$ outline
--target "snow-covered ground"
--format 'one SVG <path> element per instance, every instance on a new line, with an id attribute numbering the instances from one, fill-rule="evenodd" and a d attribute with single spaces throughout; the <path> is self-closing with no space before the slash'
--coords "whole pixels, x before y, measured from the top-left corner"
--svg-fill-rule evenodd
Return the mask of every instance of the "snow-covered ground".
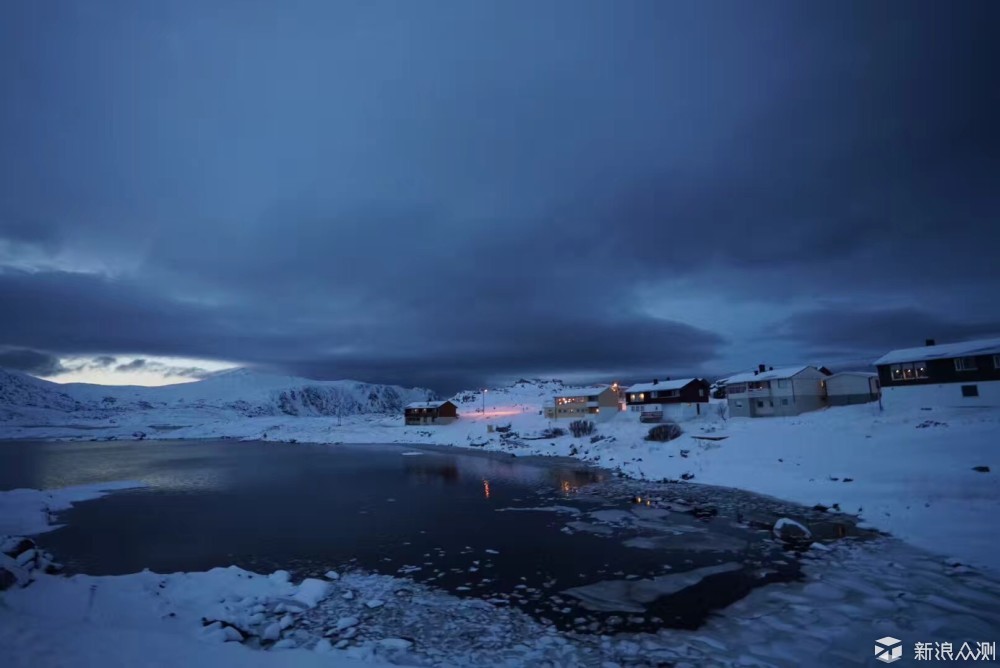
<path id="1" fill-rule="evenodd" d="M 1000 431 L 1000 411 L 946 409 L 880 412 L 876 405 L 837 407 L 789 418 L 723 420 L 715 411 L 682 425 L 686 433 L 668 444 L 644 441 L 648 427 L 626 412 L 598 424 L 596 437 L 543 437 L 543 431 L 560 424 L 541 417 L 541 403 L 563 387 L 558 382 L 525 382 L 485 393 L 472 392 L 456 395 L 461 419 L 447 426 L 406 427 L 398 411 L 373 405 L 353 412 L 316 410 L 326 399 L 302 399 L 294 381 L 254 382 L 253 401 L 241 402 L 237 376 L 231 376 L 222 400 L 202 384 L 197 402 L 182 394 L 157 403 L 136 397 L 94 402 L 93 388 L 53 394 L 48 384 L 8 389 L 0 413 L 0 438 L 131 439 L 136 432 L 150 439 L 226 438 L 290 442 L 431 444 L 479 448 L 516 454 L 572 456 L 644 480 L 682 480 L 737 488 L 860 516 L 864 524 L 886 531 L 925 552 L 890 539 L 867 542 L 846 541 L 809 551 L 804 582 L 776 584 L 758 589 L 695 632 L 664 630 L 656 634 L 571 637 L 513 611 L 434 591 L 405 579 L 351 572 L 330 583 L 305 585 L 313 597 L 325 594 L 314 608 L 292 603 L 303 585 L 233 569 L 187 574 L 65 578 L 39 573 L 30 588 L 8 590 L 0 601 L 0 664 L 5 665 L 293 665 L 338 665 L 359 659 L 407 664 L 598 665 L 607 660 L 624 665 L 664 662 L 693 665 L 801 665 L 807 657 L 824 656 L 824 665 L 864 664 L 872 641 L 889 634 L 906 642 L 995 640 L 998 617 L 1000 557 L 995 549 L 994 525 L 1000 506 L 996 448 Z M 31 534 L 45 529 L 52 511 L 114 489 L 108 485 L 56 493 L 25 491 L 0 493 L 0 534 Z M 233 624 L 259 614 L 252 626 L 262 633 L 275 622 L 289 649 L 261 652 L 227 642 L 225 625 L 202 627 L 202 617 Z M 497 649 L 478 651 L 453 639 L 491 637 Z M 360 628 L 349 652 L 334 647 L 349 628 Z M 480 632 L 452 624 L 464 614 Z M 430 637 L 428 627 L 455 631 Z M 420 636 L 421 653 L 407 644 Z"/>
<path id="2" fill-rule="evenodd" d="M 0 666 L 300 666 L 405 665 L 610 666 L 703 665 L 740 666 L 861 665 L 870 662 L 873 640 L 889 635 L 902 640 L 910 657 L 916 642 L 944 642 L 978 651 L 977 642 L 992 642 L 1000 625 L 1000 580 L 951 563 L 890 538 L 817 543 L 802 555 L 804 580 L 772 584 L 758 589 L 713 617 L 697 631 L 662 629 L 654 633 L 593 634 L 560 631 L 513 608 L 473 598 L 459 598 L 403 578 L 357 572 L 328 572 L 324 578 L 292 582 L 285 571 L 259 575 L 232 566 L 201 573 L 156 574 L 148 571 L 117 577 L 74 576 L 67 578 L 35 571 L 30 586 L 12 588 L 0 595 Z M 696 584 L 710 568 L 650 580 L 631 580 L 627 585 L 643 601 L 643 591 L 671 591 Z M 49 493 L 49 499 L 57 508 L 98 493 L 91 487 Z M 634 508 L 635 521 L 647 523 L 658 515 L 645 506 Z M 602 591 L 596 601 L 613 606 L 624 602 Z M 20 504 L 14 514 L 33 515 L 31 504 Z M 609 516 L 592 520 L 620 524 L 623 518 Z"/>
<path id="3" fill-rule="evenodd" d="M 362 412 L 338 416 L 287 415 L 278 410 L 266 415 L 248 416 L 230 408 L 240 403 L 238 386 L 242 377 L 255 406 L 272 405 L 276 386 L 287 397 L 296 380 L 230 372 L 216 379 L 164 388 L 143 388 L 168 393 L 171 399 L 149 409 L 133 404 L 130 410 L 86 417 L 77 412 L 45 408 L 45 421 L 16 419 L 0 422 L 0 438 L 132 438 L 133 434 L 172 439 L 221 438 L 329 443 L 403 443 L 466 446 L 524 454 L 572 456 L 643 479 L 690 479 L 694 482 L 740 488 L 812 506 L 818 504 L 860 516 L 865 523 L 924 548 L 980 566 L 1000 570 L 1000 553 L 993 549 L 992 520 L 1000 511 L 1000 482 L 996 447 L 1000 433 L 1000 409 L 946 409 L 881 412 L 875 404 L 831 408 L 788 418 L 720 418 L 713 407 L 700 419 L 683 424 L 686 434 L 669 444 L 644 441 L 649 426 L 640 424 L 634 413 L 621 413 L 597 426 L 598 441 L 568 436 L 535 440 L 549 426 L 567 426 L 541 417 L 542 402 L 564 388 L 558 381 L 526 381 L 485 393 L 474 392 L 455 395 L 461 418 L 451 425 L 406 427 L 399 413 Z M 512 426 L 509 434 L 488 431 L 488 426 Z M 975 471 L 977 466 L 989 466 L 989 473 Z"/>

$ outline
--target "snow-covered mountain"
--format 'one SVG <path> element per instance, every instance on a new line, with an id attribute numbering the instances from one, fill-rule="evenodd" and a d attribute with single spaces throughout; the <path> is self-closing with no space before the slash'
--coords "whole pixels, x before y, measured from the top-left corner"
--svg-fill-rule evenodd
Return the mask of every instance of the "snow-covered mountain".
<path id="1" fill-rule="evenodd" d="M 56 384 L 19 373 L 0 370 L 0 419 L 11 419 L 19 414 L 23 416 L 40 410 L 87 413 L 89 417 L 139 410 L 174 409 L 214 409 L 234 412 L 242 416 L 288 415 L 295 416 L 331 416 L 361 414 L 399 414 L 407 403 L 435 397 L 430 390 L 359 382 L 350 380 L 322 381 L 261 373 L 243 368 L 219 373 L 197 382 L 156 387 L 91 385 L 78 383 Z"/>

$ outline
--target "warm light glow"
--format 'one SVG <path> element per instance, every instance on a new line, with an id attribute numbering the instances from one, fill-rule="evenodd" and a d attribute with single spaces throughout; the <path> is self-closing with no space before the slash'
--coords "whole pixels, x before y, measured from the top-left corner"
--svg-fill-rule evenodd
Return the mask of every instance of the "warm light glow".
<path id="1" fill-rule="evenodd" d="M 485 479 L 483 480 L 484 496 L 486 499 L 490 499 L 491 494 L 489 481 Z"/>

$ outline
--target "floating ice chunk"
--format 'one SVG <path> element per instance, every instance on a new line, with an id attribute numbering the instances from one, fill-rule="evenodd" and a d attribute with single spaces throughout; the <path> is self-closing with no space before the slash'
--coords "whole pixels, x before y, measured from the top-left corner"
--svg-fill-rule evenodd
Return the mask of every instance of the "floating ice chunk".
<path id="1" fill-rule="evenodd" d="M 314 607 L 329 594 L 330 588 L 330 583 L 317 579 L 310 578 L 303 580 L 293 598 L 311 608 Z"/>
<path id="2" fill-rule="evenodd" d="M 337 571 L 330 570 L 325 573 L 325 577 L 330 580 L 340 580 L 340 575 Z"/>
<path id="3" fill-rule="evenodd" d="M 402 453 L 401 452 L 402 456 L 420 456 L 424 454 L 424 453 L 416 451 L 408 451 Z"/>
<path id="4" fill-rule="evenodd" d="M 387 650 L 395 650 L 399 651 L 408 649 L 412 644 L 412 642 L 408 640 L 400 638 L 385 638 L 377 641 L 379 648 Z"/>
<path id="5" fill-rule="evenodd" d="M 359 618 L 355 616 L 346 616 L 338 619 L 334 626 L 335 630 L 339 632 L 357 625 L 359 622 Z"/>
<path id="6" fill-rule="evenodd" d="M 278 570 L 268 576 L 270 580 L 279 583 L 287 583 L 290 579 L 290 575 L 288 571 L 282 570 Z"/>
<path id="7" fill-rule="evenodd" d="M 496 509 L 496 512 L 549 512 L 562 513 L 578 515 L 582 512 L 579 509 L 567 506 L 553 505 L 554 506 L 534 507 L 509 507 Z"/>
<path id="8" fill-rule="evenodd" d="M 719 574 L 739 570 L 743 567 L 739 563 L 729 562 L 695 569 L 685 572 L 658 576 L 652 579 L 630 580 L 610 580 L 568 589 L 564 593 L 577 598 L 585 609 L 596 611 L 643 613 L 646 605 L 660 597 L 670 595 L 697 584 L 707 577 Z"/>
<path id="9" fill-rule="evenodd" d="M 613 523 L 617 524 L 634 522 L 635 518 L 630 512 L 622 510 L 601 510 L 590 512 L 589 516 L 595 520 L 605 522 Z"/>
<path id="10" fill-rule="evenodd" d="M 381 607 L 384 605 L 384 601 L 380 599 L 372 599 L 365 602 L 365 604 L 368 608 L 373 609 Z"/>

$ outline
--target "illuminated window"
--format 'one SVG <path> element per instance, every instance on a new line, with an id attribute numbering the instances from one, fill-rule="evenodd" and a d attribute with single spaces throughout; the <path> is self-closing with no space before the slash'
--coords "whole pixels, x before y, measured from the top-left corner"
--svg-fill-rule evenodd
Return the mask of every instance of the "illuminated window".
<path id="1" fill-rule="evenodd" d="M 901 365 L 903 378 L 905 380 L 912 380 L 915 378 L 914 365 L 913 363 L 905 363 Z"/>
<path id="2" fill-rule="evenodd" d="M 915 364 L 915 374 L 917 378 L 928 378 L 927 371 L 926 362 L 919 362 Z"/>
<path id="3" fill-rule="evenodd" d="M 902 373 L 902 369 L 900 364 L 895 364 L 891 366 L 891 379 L 894 381 L 898 381 L 903 379 Z"/>

